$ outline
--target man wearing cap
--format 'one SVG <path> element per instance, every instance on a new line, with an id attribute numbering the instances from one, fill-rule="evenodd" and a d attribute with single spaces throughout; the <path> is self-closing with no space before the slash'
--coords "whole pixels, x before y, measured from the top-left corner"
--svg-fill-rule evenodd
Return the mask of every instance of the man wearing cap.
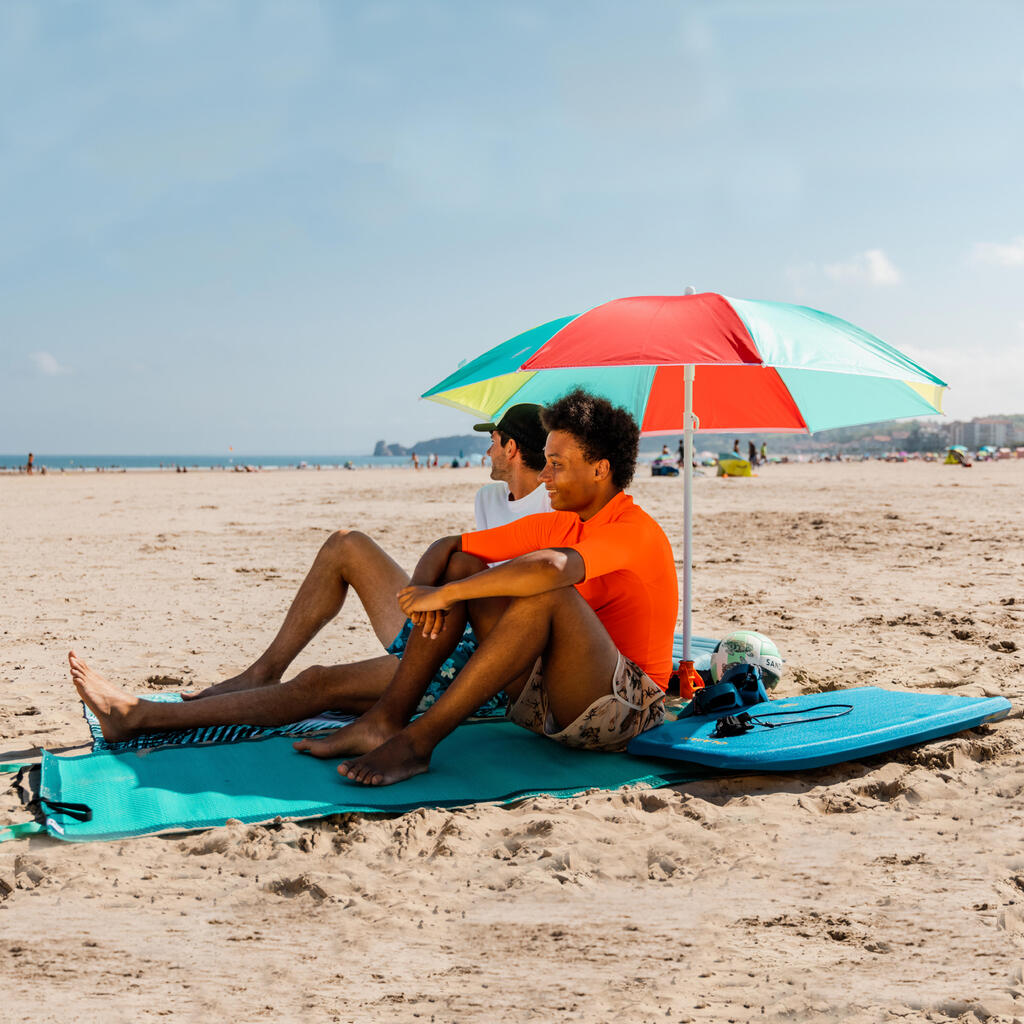
<path id="1" fill-rule="evenodd" d="M 475 503 L 475 518 L 478 529 L 486 529 L 509 523 L 523 516 L 551 511 L 550 501 L 545 488 L 538 483 L 537 476 L 544 467 L 544 449 L 546 435 L 539 418 L 539 405 L 519 404 L 509 408 L 496 424 L 492 422 L 476 424 L 473 430 L 490 433 L 492 442 L 487 454 L 491 462 L 491 478 L 497 482 L 483 487 L 477 492 Z"/>
<path id="2" fill-rule="evenodd" d="M 413 624 L 398 607 L 397 594 L 412 581 L 395 560 L 367 535 L 357 530 L 338 530 L 325 541 L 292 602 L 282 626 L 266 651 L 244 672 L 173 703 L 139 702 L 138 725 L 128 729 L 98 714 L 107 741 L 118 741 L 140 731 L 196 728 L 228 724 L 283 725 L 328 710 L 359 714 L 373 705 L 390 683 L 408 641 Z M 539 404 L 513 405 L 497 422 L 476 424 L 474 430 L 490 432 L 491 484 L 485 485 L 476 495 L 475 516 L 478 531 L 503 526 L 526 516 L 551 511 L 549 496 L 537 477 L 544 466 L 546 432 L 541 424 Z M 340 612 L 350 587 L 355 589 L 386 654 L 346 665 L 312 666 L 285 683 L 281 680 L 289 665 L 321 629 Z M 435 674 L 421 702 L 424 709 L 437 700 L 476 649 L 476 638 L 468 625 L 454 651 Z M 72 653 L 72 678 L 88 676 L 95 692 L 107 692 L 106 700 L 116 704 L 119 692 Z M 477 710 L 482 714 L 499 714 L 507 701 L 502 697 L 488 700 Z"/>

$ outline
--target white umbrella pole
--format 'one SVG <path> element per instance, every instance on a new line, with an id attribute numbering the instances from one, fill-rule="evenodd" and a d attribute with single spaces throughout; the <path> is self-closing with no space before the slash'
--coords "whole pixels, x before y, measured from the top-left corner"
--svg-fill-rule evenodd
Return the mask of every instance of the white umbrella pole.
<path id="1" fill-rule="evenodd" d="M 684 491 L 683 610 L 683 657 L 679 673 L 681 696 L 692 697 L 694 689 L 702 685 L 693 667 L 691 648 L 692 622 L 692 510 L 693 437 L 696 418 L 693 414 L 693 384 L 696 368 L 688 364 L 684 368 L 684 456 L 683 477 Z"/>

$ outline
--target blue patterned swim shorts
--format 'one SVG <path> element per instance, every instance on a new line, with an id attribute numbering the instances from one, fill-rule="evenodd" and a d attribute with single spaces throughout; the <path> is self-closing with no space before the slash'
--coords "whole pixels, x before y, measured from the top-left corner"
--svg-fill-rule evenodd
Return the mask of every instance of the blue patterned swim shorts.
<path id="1" fill-rule="evenodd" d="M 421 713 L 431 706 L 448 687 L 468 661 L 477 648 L 477 641 L 470 624 L 467 622 L 463 635 L 452 654 L 443 664 L 429 684 L 427 689 L 416 710 Z M 509 698 L 503 693 L 499 693 L 476 710 L 473 717 L 484 718 L 504 718 Z M 387 652 L 401 658 L 404 652 L 413 628 L 412 619 L 407 619 L 401 631 L 387 648 Z"/>

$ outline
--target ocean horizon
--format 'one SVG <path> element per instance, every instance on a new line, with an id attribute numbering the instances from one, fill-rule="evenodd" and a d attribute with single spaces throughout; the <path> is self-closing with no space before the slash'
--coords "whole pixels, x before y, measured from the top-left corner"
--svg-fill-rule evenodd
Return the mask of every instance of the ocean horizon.
<path id="1" fill-rule="evenodd" d="M 412 466 L 412 456 L 377 456 L 361 454 L 250 454 L 240 453 L 208 455 L 186 454 L 64 454 L 34 453 L 34 467 L 38 470 L 45 466 L 48 471 L 102 470 L 109 471 L 145 470 L 212 469 L 232 470 L 249 466 L 267 470 L 276 469 L 366 467 L 391 467 Z M 28 458 L 26 454 L 0 454 L 0 472 L 23 469 Z M 481 455 L 473 454 L 458 459 L 460 464 L 481 465 Z M 451 466 L 452 456 L 439 457 L 439 465 Z M 427 457 L 420 456 L 421 466 Z"/>
<path id="2" fill-rule="evenodd" d="M 412 455 L 394 456 L 379 456 L 359 454 L 233 454 L 229 455 L 163 454 L 65 454 L 33 453 L 35 471 L 62 472 L 90 470 L 113 471 L 168 471 L 205 469 L 231 471 L 248 467 L 264 470 L 366 468 L 403 467 L 412 468 Z M 26 454 L 0 454 L 0 473 L 23 470 L 28 458 Z M 481 466 L 483 456 L 477 453 L 456 457 L 460 465 Z M 438 456 L 439 467 L 451 467 L 453 456 Z M 641 459 L 656 457 L 660 448 L 640 452 Z M 421 467 L 425 465 L 428 456 L 422 454 L 419 458 Z"/>

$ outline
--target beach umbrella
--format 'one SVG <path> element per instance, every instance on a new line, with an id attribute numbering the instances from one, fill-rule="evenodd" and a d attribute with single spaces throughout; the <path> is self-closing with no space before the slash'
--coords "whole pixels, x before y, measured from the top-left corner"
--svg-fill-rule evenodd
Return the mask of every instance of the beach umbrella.
<path id="1" fill-rule="evenodd" d="M 610 301 L 583 313 L 553 320 L 515 336 L 462 366 L 422 396 L 495 422 L 512 404 L 528 402 L 546 404 L 577 386 L 630 410 L 645 435 L 684 434 L 683 671 L 680 678 L 684 691 L 695 681 L 690 650 L 692 589 L 692 469 L 694 432 L 745 431 L 803 433 L 894 418 L 938 413 L 946 384 L 898 350 L 851 323 L 808 307 L 776 302 L 734 299 L 714 292 L 671 296 L 638 296 Z"/>

